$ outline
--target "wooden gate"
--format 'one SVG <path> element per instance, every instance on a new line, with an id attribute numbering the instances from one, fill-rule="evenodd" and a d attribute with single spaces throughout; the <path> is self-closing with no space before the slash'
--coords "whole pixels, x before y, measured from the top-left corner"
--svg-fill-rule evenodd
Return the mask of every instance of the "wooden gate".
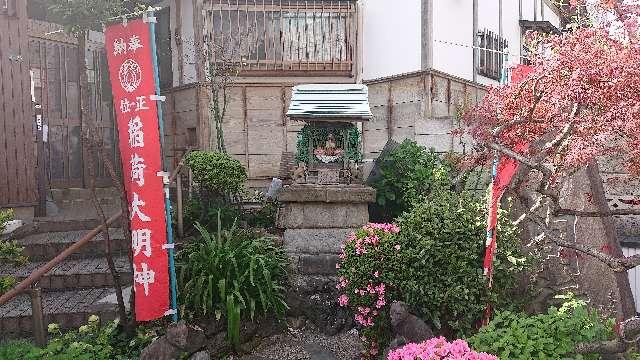
<path id="1" fill-rule="evenodd" d="M 103 76 L 103 70 L 106 66 L 102 51 L 98 49 L 86 51 L 85 59 L 87 66 L 89 85 L 89 102 L 87 109 L 88 119 L 82 119 L 81 113 L 80 56 L 76 39 L 60 33 L 60 26 L 31 20 L 29 45 L 31 58 L 30 67 L 33 78 L 36 102 L 42 105 L 44 122 L 48 131 L 45 131 L 45 153 L 50 188 L 78 188 L 88 186 L 89 163 L 83 136 L 89 130 L 102 140 L 102 146 L 116 165 L 115 133 L 108 76 Z M 93 160 L 96 167 L 96 186 L 110 186 L 110 178 L 100 158 Z M 90 124 L 97 124 L 95 129 L 88 129 Z"/>
<path id="2" fill-rule="evenodd" d="M 32 107 L 30 95 L 26 1 L 10 1 L 0 1 L 0 207 L 9 207 L 32 206 L 36 201 L 35 161 L 34 156 L 34 137 L 32 115 Z"/>

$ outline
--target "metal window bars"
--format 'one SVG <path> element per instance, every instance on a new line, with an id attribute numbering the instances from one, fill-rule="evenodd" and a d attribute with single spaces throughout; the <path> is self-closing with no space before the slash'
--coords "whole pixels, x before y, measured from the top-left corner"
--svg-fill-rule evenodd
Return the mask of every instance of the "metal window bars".
<path id="1" fill-rule="evenodd" d="M 203 12 L 204 20 L 204 47 L 208 49 L 211 60 L 215 62 L 232 61 L 240 65 L 240 71 L 294 71 L 298 72 L 341 71 L 351 72 L 353 64 L 356 28 L 355 21 L 355 0 L 210 0 L 205 3 Z"/>

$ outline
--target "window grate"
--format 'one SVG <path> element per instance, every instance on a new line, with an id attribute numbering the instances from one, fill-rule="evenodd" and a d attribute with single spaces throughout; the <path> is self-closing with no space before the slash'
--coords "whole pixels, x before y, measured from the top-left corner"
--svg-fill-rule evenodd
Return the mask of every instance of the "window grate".
<path id="1" fill-rule="evenodd" d="M 502 71 L 504 65 L 504 53 L 508 46 L 508 41 L 491 31 L 485 29 L 478 33 L 480 51 L 479 49 L 478 70 L 478 74 L 498 81 L 501 79 Z"/>

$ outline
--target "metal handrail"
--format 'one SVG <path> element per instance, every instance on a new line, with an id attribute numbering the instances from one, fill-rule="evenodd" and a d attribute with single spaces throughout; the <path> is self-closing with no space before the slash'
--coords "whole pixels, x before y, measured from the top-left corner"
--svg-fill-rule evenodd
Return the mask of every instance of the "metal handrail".
<path id="1" fill-rule="evenodd" d="M 106 223 L 95 228 L 88 233 L 79 240 L 70 246 L 44 265 L 39 268 L 9 291 L 0 297 L 0 307 L 18 295 L 19 295 L 25 291 L 33 284 L 68 257 L 76 252 L 94 238 L 100 233 L 105 230 L 105 225 L 108 226 L 112 224 L 120 218 L 123 213 L 120 211 L 107 220 Z"/>
<path id="2" fill-rule="evenodd" d="M 0 297 L 0 306 L 4 305 L 17 296 L 28 290 L 32 285 L 38 281 L 51 270 L 71 255 L 75 253 L 99 234 L 119 219 L 122 215 L 122 211 L 119 212 L 106 220 L 106 222 L 95 228 L 88 233 L 79 240 L 64 250 L 54 258 L 39 268 L 13 288 Z M 178 177 L 184 165 L 187 151 L 172 173 L 169 179 L 169 183 L 173 183 Z M 181 208 L 181 203 L 178 207 Z"/>

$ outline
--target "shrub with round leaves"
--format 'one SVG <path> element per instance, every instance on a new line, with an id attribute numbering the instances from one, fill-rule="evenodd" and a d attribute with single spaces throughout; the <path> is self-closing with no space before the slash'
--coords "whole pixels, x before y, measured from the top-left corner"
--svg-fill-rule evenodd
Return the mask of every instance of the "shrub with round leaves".
<path id="1" fill-rule="evenodd" d="M 247 179 L 247 174 L 246 170 L 240 162 L 227 154 L 218 152 L 194 151 L 187 156 L 186 162 L 193 174 L 195 181 L 201 186 L 211 192 L 227 195 L 236 195 L 242 192 L 245 183 Z"/>
<path id="2" fill-rule="evenodd" d="M 437 337 L 425 341 L 419 344 L 411 343 L 389 353 L 388 360 L 443 360 L 447 359 L 458 360 L 499 360 L 496 356 L 485 353 L 480 353 L 472 351 L 466 341 L 459 339 L 448 343 L 444 337 Z"/>
<path id="3" fill-rule="evenodd" d="M 398 224 L 402 230 L 398 237 L 398 242 L 402 247 L 399 257 L 387 264 L 390 284 L 397 288 L 403 300 L 422 318 L 443 335 L 461 337 L 475 331 L 488 302 L 496 308 L 517 305 L 518 298 L 514 296 L 519 275 L 526 265 L 527 260 L 520 252 L 518 230 L 511 222 L 506 211 L 500 211 L 497 229 L 498 239 L 497 253 L 494 260 L 493 290 L 487 289 L 487 280 L 483 273 L 483 262 L 485 249 L 487 209 L 485 200 L 466 192 L 459 193 L 440 191 L 429 195 L 399 219 Z"/>

